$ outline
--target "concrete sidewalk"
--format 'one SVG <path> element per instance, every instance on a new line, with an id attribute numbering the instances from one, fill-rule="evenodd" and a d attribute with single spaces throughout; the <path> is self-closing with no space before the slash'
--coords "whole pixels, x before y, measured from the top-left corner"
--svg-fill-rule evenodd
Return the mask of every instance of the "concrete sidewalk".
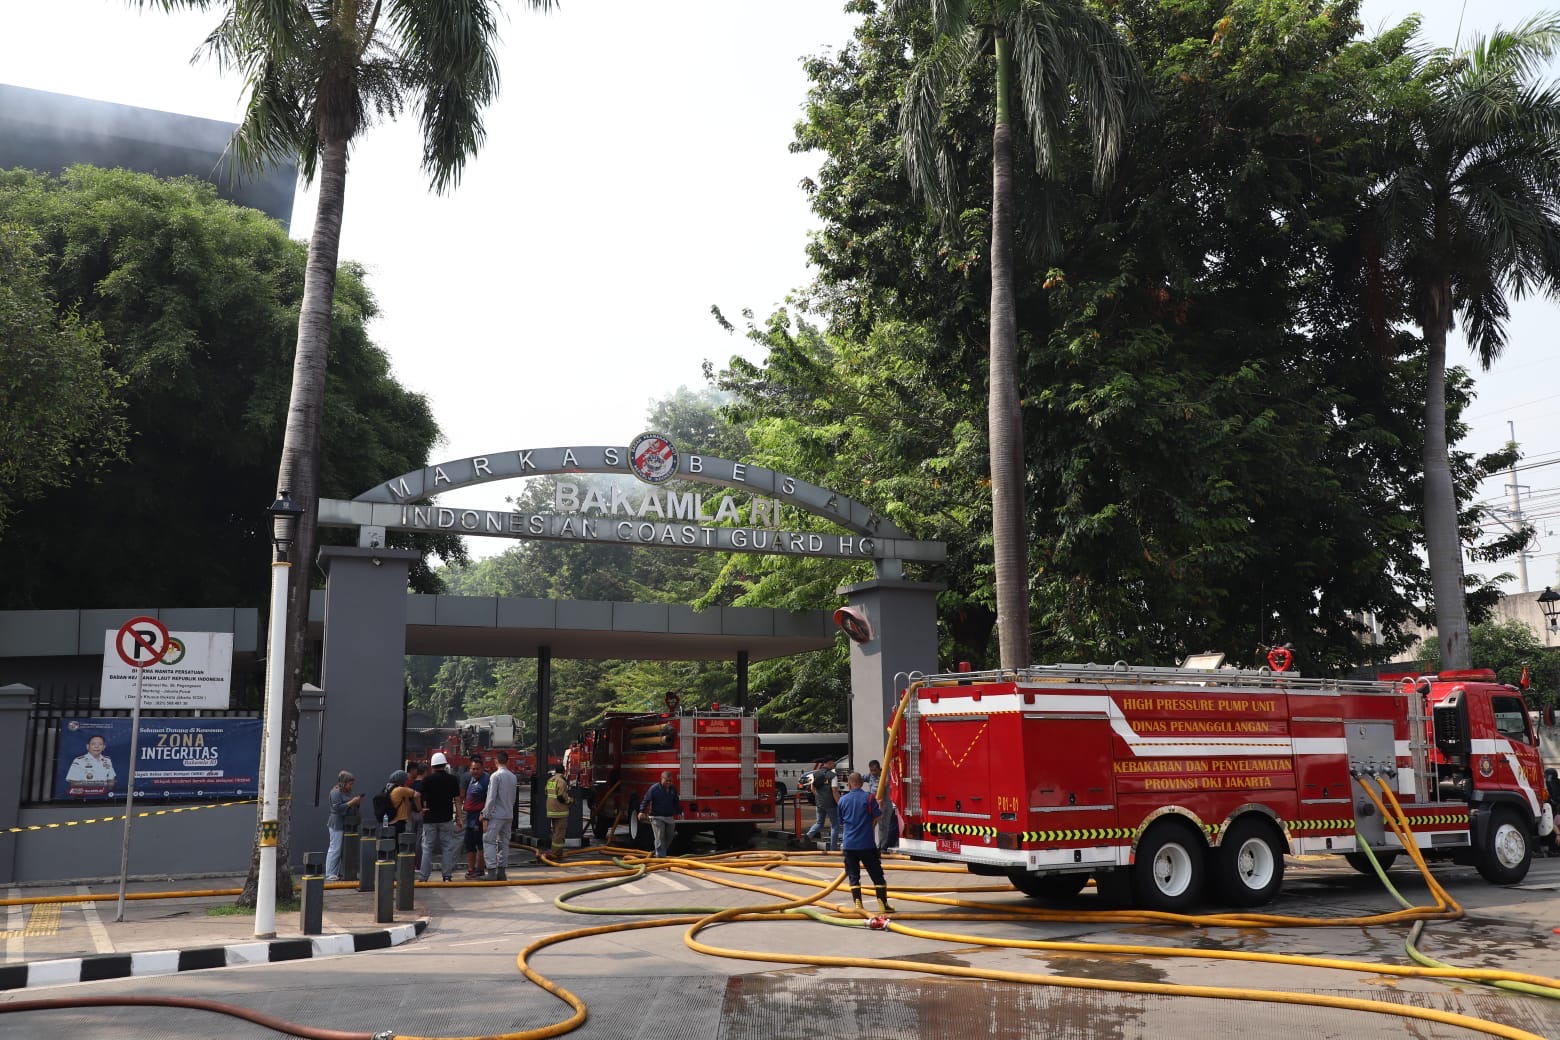
<path id="1" fill-rule="evenodd" d="M 5 963 L 0 968 L 0 990 L 131 976 L 162 974 L 206 968 L 344 954 L 398 945 L 418 936 L 444 901 L 431 895 L 440 885 L 419 886 L 413 911 L 396 911 L 392 922 L 377 921 L 376 892 L 358 892 L 355 881 L 327 885 L 321 935 L 304 936 L 299 911 L 277 911 L 275 940 L 256 939 L 253 914 L 211 915 L 209 910 L 234 906 L 243 876 L 179 880 L 133 880 L 128 885 L 122 920 L 118 920 L 118 884 L 6 887 Z M 53 902 L 48 898 L 89 896 L 93 899 Z"/>

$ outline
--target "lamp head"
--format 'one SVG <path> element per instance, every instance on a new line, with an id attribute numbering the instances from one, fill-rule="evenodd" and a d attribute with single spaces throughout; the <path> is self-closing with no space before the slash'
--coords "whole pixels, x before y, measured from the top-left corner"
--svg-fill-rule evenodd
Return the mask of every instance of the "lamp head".
<path id="1" fill-rule="evenodd" d="M 1546 586 L 1543 592 L 1538 595 L 1537 601 L 1543 616 L 1552 630 L 1560 628 L 1560 593 L 1555 592 L 1552 587 Z"/>
<path id="2" fill-rule="evenodd" d="M 281 561 L 287 561 L 289 547 L 295 539 L 298 518 L 303 515 L 304 510 L 294 504 L 287 489 L 281 489 L 276 500 L 266 511 L 272 522 L 272 540 L 277 559 Z"/>

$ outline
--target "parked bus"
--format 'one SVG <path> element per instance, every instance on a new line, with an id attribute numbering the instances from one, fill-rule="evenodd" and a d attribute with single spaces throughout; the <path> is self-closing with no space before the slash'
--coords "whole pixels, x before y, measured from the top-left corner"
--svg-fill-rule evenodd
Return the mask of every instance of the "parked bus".
<path id="1" fill-rule="evenodd" d="M 801 776 L 812 769 L 821 760 L 838 758 L 847 754 L 849 747 L 849 734 L 842 732 L 824 733 L 760 733 L 759 738 L 761 748 L 775 752 L 777 802 L 783 802 L 790 794 L 795 792 Z"/>

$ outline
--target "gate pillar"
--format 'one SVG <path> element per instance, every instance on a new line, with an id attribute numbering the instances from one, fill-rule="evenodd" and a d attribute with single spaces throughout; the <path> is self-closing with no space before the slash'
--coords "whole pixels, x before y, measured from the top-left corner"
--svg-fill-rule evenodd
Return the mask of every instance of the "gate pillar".
<path id="1" fill-rule="evenodd" d="M 415 550 L 326 546 L 319 551 L 320 562 L 327 572 L 321 668 L 324 707 L 319 723 L 320 773 L 332 783 L 338 770 L 347 769 L 357 777 L 355 793 L 364 795 L 363 812 L 372 816 L 371 797 L 382 789 L 390 772 L 402 766 L 405 711 L 405 650 L 409 567 L 423 555 Z"/>
<path id="2" fill-rule="evenodd" d="M 868 642 L 850 642 L 852 700 L 850 719 L 851 767 L 865 775 L 869 760 L 881 760 L 900 691 L 895 681 L 896 674 L 915 671 L 930 673 L 938 670 L 937 594 L 945 588 L 944 584 L 893 578 L 880 578 L 836 590 L 847 597 L 848 604 L 864 613 L 871 631 Z"/>

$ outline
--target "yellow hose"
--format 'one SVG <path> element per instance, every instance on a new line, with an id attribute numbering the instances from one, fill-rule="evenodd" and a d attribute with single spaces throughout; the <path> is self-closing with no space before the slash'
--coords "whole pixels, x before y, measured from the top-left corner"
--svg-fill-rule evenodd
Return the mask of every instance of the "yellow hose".
<path id="1" fill-rule="evenodd" d="M 657 927 L 686 926 L 685 945 L 702 954 L 759 962 L 872 968 L 1026 984 L 1170 996 L 1175 995 L 1325 1007 L 1437 1022 L 1511 1040 L 1542 1040 L 1535 1033 L 1457 1013 L 1357 998 L 1238 988 L 1107 981 L 922 963 L 896 959 L 784 954 L 717 947 L 697 938 L 704 929 L 731 922 L 819 920 L 833 925 L 865 926 L 865 914 L 833 906 L 834 915 L 818 909 L 821 903 L 844 882 L 843 872 L 828 881 L 799 872 L 837 867 L 838 855 L 741 852 L 704 857 L 654 857 L 642 851 L 608 848 L 568 857 L 567 867 L 588 870 L 568 876 L 570 884 L 597 882 L 561 895 L 556 904 L 572 912 L 676 915 L 576 929 L 538 939 L 517 953 L 516 965 L 526 978 L 570 1007 L 569 1017 L 544 1027 L 502 1034 L 493 1040 L 536 1040 L 568 1033 L 584 1023 L 589 1012 L 582 1000 L 535 970 L 530 963 L 541 950 L 573 939 Z M 1429 920 L 1455 920 L 1464 912 L 1431 872 L 1388 783 L 1374 778 L 1386 801 L 1361 777 L 1360 784 L 1424 877 L 1435 905 L 1414 906 L 1388 885 L 1403 909 L 1370 916 L 1329 919 L 1253 913 L 1223 913 L 1197 916 L 1133 910 L 1085 911 L 1023 906 L 993 910 L 989 904 L 959 896 L 1009 889 L 1007 885 L 903 885 L 889 888 L 894 898 L 937 908 L 936 912 L 897 914 L 887 927 L 904 935 L 940 942 L 1065 953 L 1086 953 L 1273 963 L 1411 978 L 1469 980 L 1546 997 L 1560 996 L 1560 980 L 1496 969 L 1461 969 L 1435 962 L 1411 949 L 1416 965 L 1382 965 L 1336 958 L 1117 944 L 992 938 L 905 924 L 907 920 L 994 922 L 1022 920 L 1118 924 L 1165 924 L 1194 927 L 1334 927 L 1412 923 L 1417 932 Z M 628 884 L 655 870 L 702 877 L 717 884 L 773 898 L 777 902 L 720 909 L 649 907 L 587 908 L 570 900 L 613 884 Z M 0 900 L 3 905 L 100 900 L 111 897 L 88 894 Z M 239 889 L 132 894 L 137 900 L 239 894 Z M 896 873 L 964 873 L 961 867 L 890 862 Z M 452 883 L 446 886 L 559 884 L 557 876 L 520 881 Z M 911 685 L 899 705 L 889 730 L 891 744 L 902 723 Z M 792 899 L 773 884 L 814 889 L 813 893 Z M 564 866 L 562 855 L 538 857 L 549 865 Z"/>

